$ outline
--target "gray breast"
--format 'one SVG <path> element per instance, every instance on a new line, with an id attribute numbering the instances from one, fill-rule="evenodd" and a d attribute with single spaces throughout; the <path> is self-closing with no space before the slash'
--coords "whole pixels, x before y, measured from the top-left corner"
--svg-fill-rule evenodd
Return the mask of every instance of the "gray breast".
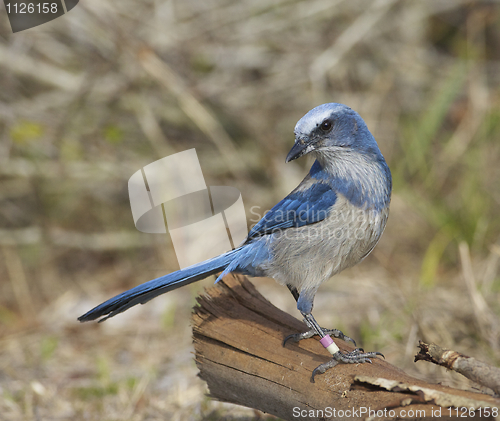
<path id="1" fill-rule="evenodd" d="M 262 265 L 261 270 L 268 276 L 272 277 L 283 285 L 290 284 L 296 287 L 299 291 L 317 288 L 323 282 L 333 275 L 358 263 L 366 257 L 376 245 L 384 229 L 388 214 L 388 209 L 382 211 L 366 210 L 357 207 L 352 204 L 343 196 L 339 194 L 337 200 L 328 218 L 318 223 L 298 228 L 289 229 L 272 234 L 266 239 L 271 250 L 270 255 L 271 259 Z"/>

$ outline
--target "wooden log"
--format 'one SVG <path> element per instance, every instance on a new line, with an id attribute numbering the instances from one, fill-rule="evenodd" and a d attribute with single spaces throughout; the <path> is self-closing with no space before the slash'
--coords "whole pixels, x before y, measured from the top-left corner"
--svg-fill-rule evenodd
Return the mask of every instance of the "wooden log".
<path id="1" fill-rule="evenodd" d="M 466 417 L 482 419 L 493 419 L 494 409 L 500 407 L 500 401 L 488 395 L 448 388 L 412 378 L 396 367 L 383 360 L 374 359 L 372 364 L 339 365 L 325 374 L 316 376 L 315 383 L 310 382 L 313 369 L 330 358 L 317 339 L 313 338 L 282 346 L 284 337 L 292 333 L 305 331 L 305 324 L 275 307 L 261 295 L 245 277 L 228 275 L 215 286 L 206 291 L 206 295 L 198 297 L 198 305 L 194 309 L 192 321 L 196 363 L 200 371 L 199 376 L 207 382 L 211 397 L 223 401 L 254 408 L 287 420 L 316 420 L 366 418 L 370 416 L 377 418 L 434 419 L 439 415 L 444 419 L 463 415 L 452 408 L 471 408 Z M 342 351 L 349 351 L 353 349 L 351 345 L 340 340 L 334 340 Z"/>

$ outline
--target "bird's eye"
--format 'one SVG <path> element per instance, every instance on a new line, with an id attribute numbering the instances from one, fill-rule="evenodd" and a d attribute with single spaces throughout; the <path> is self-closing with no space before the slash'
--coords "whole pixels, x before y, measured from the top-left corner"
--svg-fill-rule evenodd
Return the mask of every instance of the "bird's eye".
<path id="1" fill-rule="evenodd" d="M 332 122 L 329 120 L 324 120 L 321 124 L 321 126 L 320 126 L 323 131 L 326 132 L 330 131 L 332 127 Z"/>

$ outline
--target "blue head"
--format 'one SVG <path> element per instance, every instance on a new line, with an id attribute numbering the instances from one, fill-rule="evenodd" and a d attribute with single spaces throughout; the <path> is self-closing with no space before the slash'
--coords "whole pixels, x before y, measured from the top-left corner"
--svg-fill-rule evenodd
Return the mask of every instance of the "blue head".
<path id="1" fill-rule="evenodd" d="M 361 207 L 369 207 L 380 210 L 389 205 L 392 183 L 390 171 L 383 157 L 373 136 L 358 113 L 343 104 L 327 103 L 314 108 L 301 118 L 295 126 L 295 142 L 286 159 L 286 163 L 310 153 L 317 159 L 309 174 L 313 179 L 326 181 L 335 191 L 344 195 L 351 203 Z"/>
<path id="2" fill-rule="evenodd" d="M 302 117 L 295 126 L 295 144 L 286 159 L 287 163 L 313 151 L 313 155 L 321 161 L 323 156 L 342 155 L 349 153 L 361 153 L 376 159 L 383 159 L 377 144 L 374 138 L 369 131 L 363 119 L 352 109 L 342 104 L 334 103 L 327 103 L 314 108 Z"/>

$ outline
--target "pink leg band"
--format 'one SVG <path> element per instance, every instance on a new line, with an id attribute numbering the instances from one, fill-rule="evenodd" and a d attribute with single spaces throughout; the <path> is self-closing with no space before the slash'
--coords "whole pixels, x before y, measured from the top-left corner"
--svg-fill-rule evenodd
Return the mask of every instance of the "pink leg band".
<path id="1" fill-rule="evenodd" d="M 323 348 L 328 348 L 328 346 L 329 346 L 334 342 L 332 338 L 328 335 L 327 335 L 320 339 L 320 343 L 325 347 Z"/>
<path id="2" fill-rule="evenodd" d="M 339 349 L 332 339 L 329 335 L 327 335 L 320 339 L 320 343 L 324 346 L 324 348 L 328 350 L 332 355 L 336 354 L 339 350 Z"/>

